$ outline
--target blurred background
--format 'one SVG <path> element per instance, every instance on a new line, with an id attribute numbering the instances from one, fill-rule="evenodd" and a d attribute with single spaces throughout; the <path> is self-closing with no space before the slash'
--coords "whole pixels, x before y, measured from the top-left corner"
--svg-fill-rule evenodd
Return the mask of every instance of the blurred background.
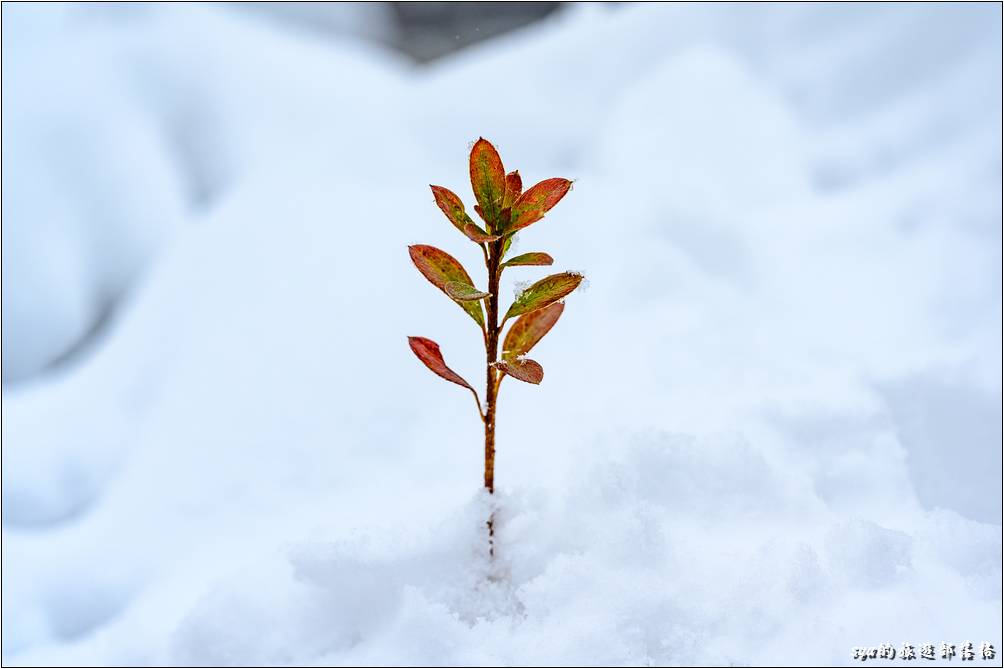
<path id="1" fill-rule="evenodd" d="M 52 221 L 44 226 L 71 225 L 70 217 L 86 229 L 75 231 L 72 236 L 110 234 L 109 244 L 123 246 L 128 257 L 118 257 L 112 266 L 91 269 L 105 275 L 102 286 L 68 285 L 70 267 L 39 268 L 42 254 L 73 253 L 61 245 L 75 242 L 57 233 L 57 240 L 48 237 L 49 226 L 36 231 L 45 241 L 24 238 L 27 233 L 7 228 L 5 290 L 3 383 L 27 378 L 69 358 L 103 328 L 127 285 L 135 278 L 166 223 L 156 219 L 127 234 L 97 230 L 105 226 L 128 225 L 125 221 L 101 220 L 120 192 L 84 193 L 76 211 L 51 212 L 63 222 Z M 33 153 L 37 169 L 54 170 L 55 156 L 39 156 L 25 135 L 48 136 L 61 132 L 73 134 L 67 149 L 87 144 L 99 152 L 101 125 L 107 124 L 109 133 L 116 131 L 116 123 L 86 100 L 83 108 L 59 118 L 57 109 L 39 107 L 58 107 L 76 94 L 66 86 L 86 86 L 69 80 L 79 73 L 123 93 L 116 68 L 101 59 L 112 56 L 107 45 L 93 44 L 83 49 L 84 62 L 68 67 L 64 56 L 41 46 L 41 40 L 64 30 L 80 38 L 118 26 L 149 25 L 165 10 L 154 4 L 129 4 L 112 8 L 97 3 L 59 4 L 47 9 L 13 6 L 7 12 L 6 43 L 9 64 L 4 71 L 13 97 L 20 98 L 4 107 L 8 148 L 4 151 L 6 212 L 12 211 L 9 221 L 23 214 L 12 209 L 42 185 L 20 165 L 22 152 Z M 221 4 L 221 12 L 252 17 L 256 21 L 307 40 L 351 41 L 387 48 L 408 62 L 423 64 L 475 43 L 524 27 L 557 11 L 562 3 L 533 2 L 517 3 L 394 3 L 239 2 Z M 24 100 L 22 81 L 44 71 L 51 79 L 35 82 L 34 95 Z M 153 46 L 129 57 L 162 60 L 167 54 Z M 194 206 L 206 195 L 199 184 L 189 184 L 189 200 Z M 195 123 L 177 130 L 182 134 L 202 132 Z M 40 302 L 34 289 L 55 291 Z M 62 258 L 71 264 L 85 262 L 82 257 Z M 31 127 L 22 127 L 27 114 L 32 113 Z M 55 153 L 60 153 L 53 138 L 48 140 Z M 142 215 L 160 219 L 166 212 Z M 220 169 L 191 165 L 193 169 Z M 194 146 L 174 150 L 193 151 Z M 96 154 L 85 159 L 101 160 Z M 48 116 L 33 116 L 39 110 Z"/>
<path id="2" fill-rule="evenodd" d="M 5 664 L 534 663 L 847 663 L 851 645 L 919 637 L 1000 640 L 1002 428 L 1001 13 L 1000 3 L 3 3 L 2 115 L 3 651 Z M 557 175 L 575 179 L 575 188 L 546 219 L 519 234 L 516 251 L 548 251 L 556 267 L 584 271 L 589 287 L 570 296 L 562 321 L 534 353 L 547 371 L 540 388 L 507 383 L 500 408 L 498 480 L 511 510 L 516 607 L 449 589 L 473 549 L 456 536 L 479 485 L 479 426 L 468 399 L 424 370 L 405 347 L 405 335 L 432 336 L 460 375 L 479 380 L 480 340 L 464 314 L 421 280 L 404 253 L 408 244 L 429 242 L 457 256 L 480 281 L 479 253 L 441 218 L 427 184 L 446 185 L 472 207 L 466 152 L 479 135 L 490 139 L 527 185 Z M 505 296 L 543 274 L 527 267 L 506 279 Z"/>

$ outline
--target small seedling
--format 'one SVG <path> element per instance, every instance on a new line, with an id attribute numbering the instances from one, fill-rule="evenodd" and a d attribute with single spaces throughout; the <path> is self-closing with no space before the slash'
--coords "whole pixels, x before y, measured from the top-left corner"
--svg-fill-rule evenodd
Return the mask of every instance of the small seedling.
<path id="1" fill-rule="evenodd" d="M 554 260 L 545 252 L 532 252 L 505 259 L 516 233 L 541 219 L 571 189 L 571 181 L 561 178 L 549 178 L 524 191 L 518 171 L 506 173 L 498 153 L 490 142 L 481 137 L 473 146 L 470 156 L 470 179 L 477 204 L 474 209 L 484 223 L 483 228 L 472 220 L 459 197 L 445 187 L 431 186 L 436 203 L 453 225 L 482 250 L 487 271 L 487 290 L 478 289 L 463 266 L 449 254 L 432 246 L 416 245 L 408 247 L 411 259 L 420 272 L 466 312 L 481 329 L 486 351 L 486 400 L 483 406 L 474 387 L 447 366 L 437 343 L 422 337 L 409 337 L 410 348 L 430 370 L 445 380 L 467 388 L 474 396 L 484 427 L 484 486 L 490 495 L 494 493 L 495 431 L 497 397 L 502 380 L 507 376 L 532 384 L 539 384 L 544 377 L 541 365 L 525 356 L 556 323 L 564 308 L 562 300 L 580 284 L 583 275 L 572 272 L 553 274 L 534 283 L 520 293 L 499 320 L 499 285 L 503 269 L 521 266 L 550 266 Z M 494 520 L 488 519 L 489 551 L 494 556 Z M 501 358 L 498 350 L 501 331 L 510 319 L 514 319 L 502 344 Z"/>

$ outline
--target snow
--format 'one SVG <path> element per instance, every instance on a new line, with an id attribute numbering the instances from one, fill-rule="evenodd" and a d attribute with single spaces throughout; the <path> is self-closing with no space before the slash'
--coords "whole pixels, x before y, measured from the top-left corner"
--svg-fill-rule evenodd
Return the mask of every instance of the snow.
<path id="1" fill-rule="evenodd" d="M 67 15 L 68 9 L 4 7 L 4 378 L 22 380 L 3 388 L 3 657 L 6 664 L 851 664 L 854 646 L 1001 641 L 1001 209 L 1000 6 L 891 5 L 581 7 L 417 70 L 375 45 L 307 32 L 258 14 L 190 4 Z M 481 256 L 436 210 L 426 184 L 443 183 L 468 201 L 466 147 L 483 134 L 528 184 L 560 174 L 577 186 L 546 219 L 521 233 L 519 252 L 542 250 L 589 277 L 590 289 L 570 294 L 561 322 L 533 351 L 547 373 L 541 386 L 503 383 L 498 421 L 497 496 L 481 493 L 481 427 L 464 392 L 429 375 L 406 347 L 406 334 L 432 337 L 458 374 L 479 381 L 480 340 L 468 317 L 424 283 L 407 261 L 407 244 L 433 243 L 475 269 Z M 37 375 L 101 321 L 103 330 L 80 354 Z M 511 268 L 503 291 L 543 275 L 539 268 Z M 509 81 L 512 104 L 503 110 L 484 82 Z M 495 511 L 497 560 L 488 561 L 484 521 Z M 34 38 L 10 42 L 15 23 Z M 59 127 L 87 128 L 60 140 Z"/>

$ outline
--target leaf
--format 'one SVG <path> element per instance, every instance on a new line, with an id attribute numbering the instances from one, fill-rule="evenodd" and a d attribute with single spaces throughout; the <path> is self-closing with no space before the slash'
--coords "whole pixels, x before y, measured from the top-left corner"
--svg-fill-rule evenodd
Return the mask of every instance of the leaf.
<path id="1" fill-rule="evenodd" d="M 503 266 L 547 266 L 553 264 L 553 259 L 549 254 L 542 252 L 530 252 L 516 256 L 509 260 L 503 263 Z"/>
<path id="2" fill-rule="evenodd" d="M 408 250 L 414 264 L 429 281 L 449 296 L 446 288 L 447 284 L 452 282 L 462 284 L 474 290 L 473 283 L 466 271 L 457 260 L 442 250 L 426 245 L 411 245 Z M 483 329 L 485 324 L 483 311 L 480 301 L 457 301 L 460 305 Z"/>
<path id="3" fill-rule="evenodd" d="M 571 188 L 572 181 L 561 178 L 551 178 L 538 183 L 523 193 L 512 206 L 511 219 L 505 230 L 507 234 L 523 228 L 543 218 L 544 214 L 557 204 Z"/>
<path id="4" fill-rule="evenodd" d="M 453 299 L 459 301 L 466 301 L 479 300 L 489 296 L 489 293 L 481 291 L 474 287 L 457 281 L 452 281 L 445 284 L 444 291 Z"/>
<path id="5" fill-rule="evenodd" d="M 497 231 L 506 230 L 511 219 L 511 207 L 504 207 L 501 211 L 495 222 L 494 229 Z"/>
<path id="6" fill-rule="evenodd" d="M 409 345 L 417 357 L 434 373 L 446 380 L 469 389 L 477 395 L 472 386 L 446 365 L 441 353 L 440 348 L 436 342 L 426 338 L 408 336 Z"/>
<path id="7" fill-rule="evenodd" d="M 560 300 L 573 291 L 581 282 L 584 277 L 580 274 L 572 272 L 564 272 L 546 277 L 533 284 L 521 293 L 509 308 L 506 314 L 505 319 L 538 310 Z"/>
<path id="8" fill-rule="evenodd" d="M 413 262 L 422 274 L 432 283 L 445 292 L 447 282 L 456 282 L 471 286 L 474 284 L 463 266 L 454 258 L 444 251 L 430 245 L 411 245 L 408 250 Z"/>
<path id="9" fill-rule="evenodd" d="M 493 145 L 483 138 L 479 138 L 472 149 L 470 156 L 470 177 L 473 190 L 480 209 L 476 209 L 487 223 L 489 233 L 494 230 L 494 225 L 500 214 L 506 190 L 506 177 L 503 165 L 498 153 Z"/>
<path id="10" fill-rule="evenodd" d="M 492 363 L 496 368 L 518 380 L 533 384 L 539 384 L 543 378 L 543 370 L 540 364 L 533 360 L 520 358 L 516 358 Z"/>
<path id="11" fill-rule="evenodd" d="M 502 258 L 508 252 L 515 238 L 515 235 L 510 235 L 505 237 L 503 244 L 502 253 Z"/>
<path id="12" fill-rule="evenodd" d="M 558 320 L 564 310 L 564 303 L 556 302 L 546 307 L 526 314 L 518 318 L 508 331 L 503 344 L 503 359 L 510 359 L 525 355 L 544 337 Z"/>
<path id="13" fill-rule="evenodd" d="M 500 235 L 491 235 L 472 222 L 465 225 L 462 231 L 468 238 L 477 243 L 491 242 L 499 239 Z"/>
<path id="14" fill-rule="evenodd" d="M 522 180 L 517 170 L 507 174 L 505 178 L 506 186 L 505 195 L 503 199 L 503 208 L 510 208 L 520 196 L 522 192 Z"/>
<path id="15" fill-rule="evenodd" d="M 432 191 L 437 204 L 453 225 L 470 239 L 477 243 L 495 240 L 499 237 L 490 235 L 473 221 L 466 212 L 463 203 L 457 195 L 448 189 L 440 186 L 430 185 Z"/>

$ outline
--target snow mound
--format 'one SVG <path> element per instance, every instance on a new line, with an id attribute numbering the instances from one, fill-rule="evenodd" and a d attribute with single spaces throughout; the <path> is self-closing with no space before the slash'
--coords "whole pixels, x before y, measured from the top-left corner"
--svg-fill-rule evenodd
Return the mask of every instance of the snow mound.
<path id="1" fill-rule="evenodd" d="M 991 561 L 1001 548 L 996 532 L 945 513 L 923 516 L 911 531 L 895 530 L 858 518 L 835 515 L 805 483 L 743 441 L 652 433 L 630 435 L 616 458 L 595 458 L 573 476 L 574 485 L 557 497 L 534 490 L 476 498 L 440 516 L 408 507 L 382 529 L 343 531 L 329 538 L 276 540 L 271 527 L 188 563 L 166 582 L 151 588 L 123 615 L 89 639 L 44 657 L 53 661 L 174 664 L 318 664 L 331 665 L 434 664 L 560 664 L 575 656 L 603 665 L 767 663 L 780 656 L 793 663 L 845 663 L 851 646 L 928 635 L 948 638 L 993 637 L 1000 575 Z M 494 512 L 496 559 L 488 559 L 485 519 Z M 391 512 L 396 500 L 367 499 Z M 320 518 L 319 510 L 303 507 L 297 514 Z M 931 613 L 967 602 L 950 615 Z M 949 567 L 942 557 L 948 548 L 956 555 Z M 908 611 L 900 607 L 904 597 L 915 603 Z"/>
<path id="2" fill-rule="evenodd" d="M 306 140 L 292 136 L 285 91 L 293 87 L 300 102 L 292 111 L 304 121 L 323 98 L 325 110 L 336 110 L 323 121 L 346 126 L 358 125 L 361 119 L 379 120 L 370 110 L 387 103 L 391 84 L 397 85 L 402 64 L 387 52 L 348 39 L 337 51 L 325 47 L 316 36 L 288 33 L 259 20 L 257 14 L 201 7 L 139 6 L 118 10 L 94 6 L 54 6 L 41 11 L 4 6 L 4 140 L 3 381 L 26 381 L 94 342 L 166 244 L 184 227 L 199 223 L 205 212 L 274 147 Z M 364 34 L 381 24 L 380 14 L 348 5 L 325 12 L 331 28 Z M 343 133 L 331 150 L 360 154 L 355 135 Z"/>

